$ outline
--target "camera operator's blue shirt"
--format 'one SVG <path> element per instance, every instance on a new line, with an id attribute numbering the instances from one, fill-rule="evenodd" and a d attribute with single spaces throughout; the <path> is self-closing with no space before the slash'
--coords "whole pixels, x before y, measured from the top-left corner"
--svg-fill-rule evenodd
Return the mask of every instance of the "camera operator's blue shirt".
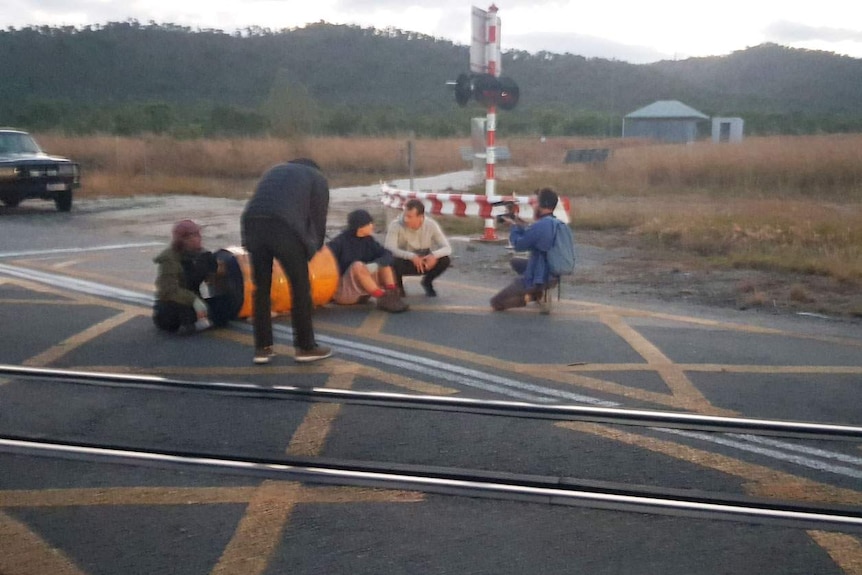
<path id="1" fill-rule="evenodd" d="M 551 248 L 554 238 L 554 216 L 548 213 L 528 227 L 512 226 L 510 233 L 510 242 L 516 251 L 531 251 L 523 277 L 524 286 L 528 289 L 538 285 L 544 285 L 548 283 L 548 277 L 549 273 L 546 256 L 546 252 Z"/>

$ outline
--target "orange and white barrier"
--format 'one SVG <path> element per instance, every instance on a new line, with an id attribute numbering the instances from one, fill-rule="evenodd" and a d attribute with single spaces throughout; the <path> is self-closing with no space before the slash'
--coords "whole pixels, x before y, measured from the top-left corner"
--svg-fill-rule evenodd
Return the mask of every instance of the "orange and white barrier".
<path id="1" fill-rule="evenodd" d="M 474 194 L 420 192 L 397 189 L 386 184 L 381 184 L 381 202 L 388 207 L 401 210 L 407 201 L 413 199 L 418 199 L 424 204 L 426 212 L 433 215 L 448 215 L 466 217 L 492 218 L 507 213 L 506 203 L 514 202 L 519 208 L 523 208 L 535 206 L 536 200 L 535 195 L 523 196 L 493 196 Z M 570 200 L 565 197 L 560 197 L 554 216 L 564 222 L 569 224 Z"/>

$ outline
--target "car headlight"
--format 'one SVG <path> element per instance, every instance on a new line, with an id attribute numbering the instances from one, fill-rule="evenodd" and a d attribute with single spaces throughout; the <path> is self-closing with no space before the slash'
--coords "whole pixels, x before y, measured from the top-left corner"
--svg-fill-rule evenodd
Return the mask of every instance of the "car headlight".
<path id="1" fill-rule="evenodd" d="M 70 163 L 68 164 L 58 164 L 58 174 L 61 176 L 77 176 L 77 165 Z"/>
<path id="2" fill-rule="evenodd" d="M 17 177 L 18 171 L 16 167 L 0 167 L 0 178 L 9 179 Z"/>

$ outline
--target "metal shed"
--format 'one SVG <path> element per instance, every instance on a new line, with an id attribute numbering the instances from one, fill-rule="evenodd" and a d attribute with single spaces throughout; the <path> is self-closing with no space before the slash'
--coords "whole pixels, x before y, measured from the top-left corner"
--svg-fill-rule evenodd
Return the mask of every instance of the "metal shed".
<path id="1" fill-rule="evenodd" d="M 708 116 L 676 100 L 662 100 L 654 103 L 630 113 L 624 117 L 622 138 L 645 138 L 674 143 L 687 143 L 696 140 L 698 135 L 698 123 L 709 119 Z"/>
<path id="2" fill-rule="evenodd" d="M 744 119 L 736 117 L 714 117 L 712 120 L 712 139 L 714 143 L 731 142 L 741 142 L 743 139 Z"/>

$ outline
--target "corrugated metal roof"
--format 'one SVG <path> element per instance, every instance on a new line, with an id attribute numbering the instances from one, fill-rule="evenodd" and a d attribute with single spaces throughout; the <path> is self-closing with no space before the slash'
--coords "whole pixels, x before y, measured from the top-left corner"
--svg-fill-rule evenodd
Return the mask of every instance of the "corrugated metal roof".
<path id="1" fill-rule="evenodd" d="M 708 119 L 708 116 L 676 100 L 664 100 L 657 101 L 647 106 L 637 110 L 625 116 L 626 118 L 655 119 Z"/>

